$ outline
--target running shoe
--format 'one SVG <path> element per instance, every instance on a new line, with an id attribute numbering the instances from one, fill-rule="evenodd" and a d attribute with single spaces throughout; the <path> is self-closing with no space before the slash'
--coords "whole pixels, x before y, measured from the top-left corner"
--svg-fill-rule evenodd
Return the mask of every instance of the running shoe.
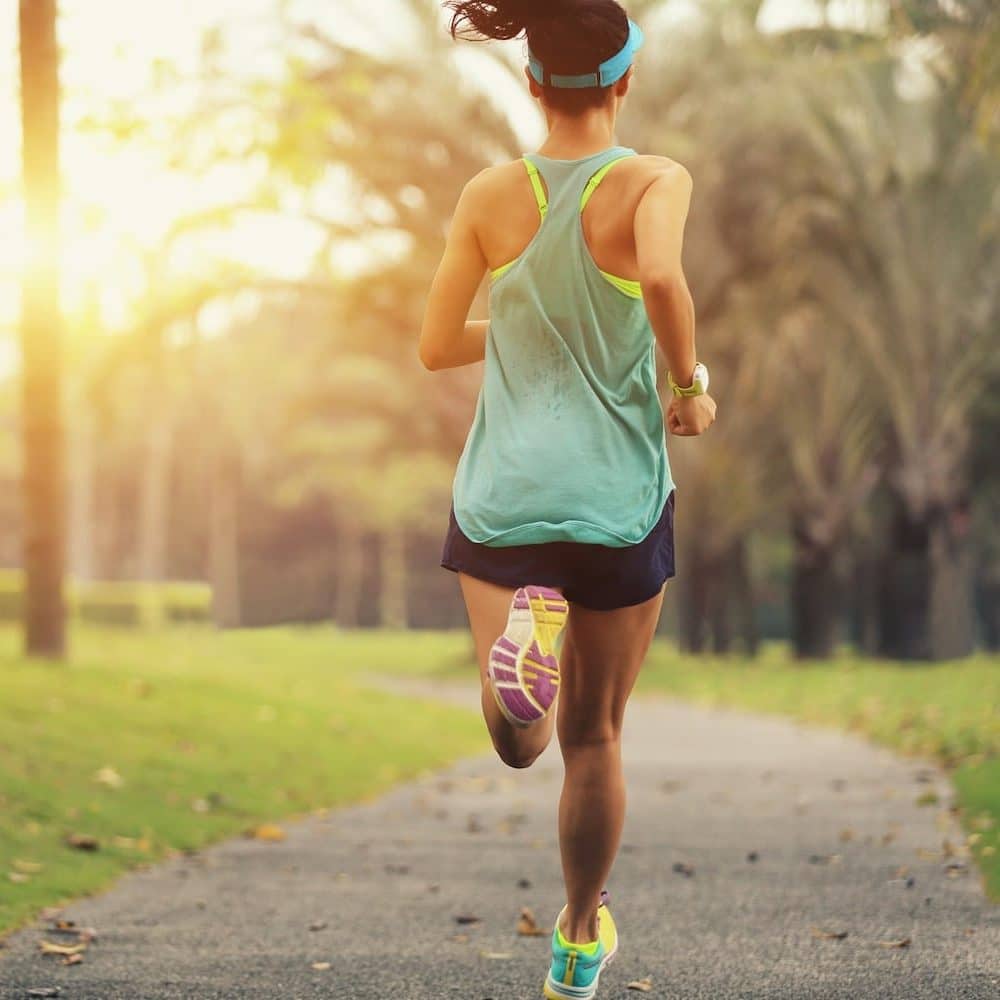
<path id="1" fill-rule="evenodd" d="M 598 913 L 598 940 L 588 944 L 569 943 L 560 931 L 559 922 L 565 912 L 565 906 L 556 921 L 552 937 L 552 963 L 543 988 L 544 996 L 550 1000 L 588 1000 L 596 996 L 600 974 L 606 966 L 612 962 L 618 949 L 618 938 L 617 929 L 607 905 L 609 894 L 602 890 Z"/>
<path id="2" fill-rule="evenodd" d="M 524 728 L 546 717 L 555 701 L 560 681 L 559 663 L 556 653 L 556 642 L 568 618 L 568 602 L 556 591 L 546 587 L 528 586 L 517 590 L 513 598 L 506 630 L 496 641 L 491 650 L 487 671 L 494 697 L 503 715 L 516 727 Z"/>

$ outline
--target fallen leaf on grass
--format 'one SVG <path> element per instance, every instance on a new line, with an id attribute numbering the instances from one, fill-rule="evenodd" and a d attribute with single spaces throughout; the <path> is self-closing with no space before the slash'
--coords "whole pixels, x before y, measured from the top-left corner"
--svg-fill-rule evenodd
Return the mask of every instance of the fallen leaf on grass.
<path id="1" fill-rule="evenodd" d="M 82 942 L 75 945 L 61 945 L 50 942 L 43 939 L 39 943 L 39 949 L 43 955 L 50 955 L 68 956 L 82 953 L 88 946 L 87 942 Z"/>
<path id="2" fill-rule="evenodd" d="M 26 874 L 17 872 L 8 872 L 8 878 L 12 883 L 19 884 L 23 884 L 30 881 L 30 876 Z"/>
<path id="3" fill-rule="evenodd" d="M 79 850 L 92 852 L 99 850 L 100 844 L 96 837 L 84 834 L 74 833 L 67 836 L 65 842 L 69 846 Z"/>
<path id="4" fill-rule="evenodd" d="M 317 971 L 327 971 L 332 967 L 330 962 L 313 962 L 311 968 Z"/>
<path id="5" fill-rule="evenodd" d="M 517 925 L 517 933 L 521 936 L 547 936 L 550 932 L 538 926 L 535 918 L 530 908 L 524 907 Z"/>
<path id="6" fill-rule="evenodd" d="M 274 824 L 264 824 L 250 831 L 249 836 L 253 839 L 261 841 L 274 843 L 281 842 L 287 839 L 287 835 L 284 829 Z"/>
<path id="7" fill-rule="evenodd" d="M 95 773 L 93 780 L 98 783 L 112 789 L 120 789 L 124 783 L 124 779 L 113 767 L 105 766 Z"/>
<path id="8" fill-rule="evenodd" d="M 911 943 L 911 937 L 906 937 L 898 940 L 882 940 L 878 942 L 880 947 L 888 949 L 901 949 L 909 947 Z"/>
<path id="9" fill-rule="evenodd" d="M 15 859 L 12 864 L 13 869 L 17 872 L 28 875 L 37 874 L 44 870 L 44 865 L 40 863 L 22 859 Z"/>
<path id="10" fill-rule="evenodd" d="M 814 925 L 811 929 L 812 936 L 819 939 L 830 940 L 842 940 L 846 938 L 849 932 L 845 930 L 841 930 L 833 931 L 823 928 Z"/>
<path id="11" fill-rule="evenodd" d="M 651 977 L 644 977 L 644 979 L 632 981 L 627 984 L 627 989 L 635 990 L 643 992 L 650 992 L 653 988 Z"/>

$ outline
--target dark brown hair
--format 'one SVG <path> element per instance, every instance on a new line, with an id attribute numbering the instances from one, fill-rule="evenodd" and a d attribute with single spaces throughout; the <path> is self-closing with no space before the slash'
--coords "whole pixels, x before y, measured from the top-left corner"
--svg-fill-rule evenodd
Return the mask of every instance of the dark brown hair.
<path id="1" fill-rule="evenodd" d="M 449 0 L 443 5 L 454 12 L 450 29 L 453 38 L 463 37 L 475 40 L 518 38 L 525 33 L 531 51 L 542 63 L 548 72 L 559 75 L 579 75 L 596 72 L 601 63 L 615 56 L 626 44 L 629 34 L 629 23 L 626 11 L 616 0 Z M 544 86 L 545 102 L 552 109 L 573 115 L 600 106 L 606 102 L 610 89 L 601 87 L 570 89 Z"/>

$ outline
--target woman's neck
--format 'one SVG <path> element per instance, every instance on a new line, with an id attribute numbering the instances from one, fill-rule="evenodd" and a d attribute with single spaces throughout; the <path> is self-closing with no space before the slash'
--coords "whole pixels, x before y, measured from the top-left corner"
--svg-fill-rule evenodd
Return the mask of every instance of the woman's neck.
<path id="1" fill-rule="evenodd" d="M 556 159 L 581 159 L 607 149 L 615 144 L 615 129 L 617 114 L 617 102 L 612 102 L 608 107 L 595 109 L 578 116 L 569 116 L 552 113 L 546 109 L 546 116 L 549 128 L 549 135 L 538 151 L 540 155 Z"/>

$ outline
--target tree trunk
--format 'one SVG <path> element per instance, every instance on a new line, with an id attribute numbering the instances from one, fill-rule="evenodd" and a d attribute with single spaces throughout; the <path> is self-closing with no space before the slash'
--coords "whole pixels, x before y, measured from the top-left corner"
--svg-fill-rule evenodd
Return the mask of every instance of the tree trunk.
<path id="1" fill-rule="evenodd" d="M 841 607 L 841 589 L 836 570 L 834 546 L 816 543 L 805 526 L 800 523 L 793 526 L 795 546 L 791 601 L 793 624 L 793 643 L 796 657 L 800 659 L 828 659 L 834 654 Z"/>
<path id="2" fill-rule="evenodd" d="M 20 40 L 24 186 L 27 209 L 27 243 L 21 325 L 23 364 L 22 387 L 24 562 L 26 575 L 25 606 L 25 647 L 27 654 L 62 659 L 67 649 L 63 589 L 66 549 L 64 446 L 61 356 L 61 320 L 59 306 L 59 74 L 55 0 L 20 0 Z"/>
<path id="3" fill-rule="evenodd" d="M 337 574 L 334 619 L 338 626 L 345 629 L 356 628 L 359 623 L 361 606 L 364 564 L 364 537 L 357 525 L 345 521 L 341 525 L 338 535 L 337 554 Z"/>
<path id="4" fill-rule="evenodd" d="M 930 659 L 931 654 L 929 635 L 930 589 L 931 568 L 929 556 L 930 540 L 929 518 L 913 520 L 898 501 L 890 529 L 890 544 L 883 563 L 880 598 L 880 655 L 902 660 Z"/>
<path id="5" fill-rule="evenodd" d="M 741 540 L 734 546 L 733 563 L 733 589 L 739 633 L 742 639 L 745 654 L 750 657 L 756 657 L 759 651 L 760 638 L 756 620 L 753 582 L 749 562 L 749 547 L 746 540 Z"/>
<path id="6" fill-rule="evenodd" d="M 209 538 L 209 575 L 213 590 L 213 619 L 218 628 L 236 628 L 241 624 L 241 609 L 238 512 L 240 484 L 240 467 L 238 459 L 232 455 L 220 454 L 212 469 Z"/>
<path id="7" fill-rule="evenodd" d="M 969 512 L 966 505 L 958 504 L 933 523 L 930 540 L 931 583 L 930 587 L 929 644 L 932 657 L 937 660 L 956 659 L 972 655 L 976 643 L 975 602 L 973 586 L 973 549 L 969 543 L 970 525 Z"/>
<path id="8" fill-rule="evenodd" d="M 138 574 L 140 579 L 149 582 L 165 579 L 169 523 L 170 474 L 173 447 L 173 426 L 162 393 L 157 399 L 150 415 L 140 490 L 138 556 Z"/>
<path id="9" fill-rule="evenodd" d="M 710 578 L 709 591 L 710 620 L 713 652 L 718 655 L 725 655 L 730 652 L 732 643 L 731 616 L 731 585 L 732 552 L 725 554 L 715 565 L 715 570 Z"/>
<path id="10" fill-rule="evenodd" d="M 96 578 L 96 503 L 95 436 L 93 415 L 85 399 L 79 398 L 74 415 L 70 437 L 69 564 L 73 576 L 77 581 L 90 582 Z"/>
<path id="11" fill-rule="evenodd" d="M 686 652 L 697 654 L 704 652 L 710 608 L 711 586 L 711 569 L 704 557 L 693 554 L 684 561 L 687 569 L 680 583 L 678 598 L 678 636 L 680 648 Z"/>
<path id="12" fill-rule="evenodd" d="M 380 539 L 379 625 L 383 628 L 394 629 L 405 629 L 408 625 L 408 600 L 407 596 L 408 576 L 406 557 L 405 532 L 399 527 L 381 532 Z"/>

